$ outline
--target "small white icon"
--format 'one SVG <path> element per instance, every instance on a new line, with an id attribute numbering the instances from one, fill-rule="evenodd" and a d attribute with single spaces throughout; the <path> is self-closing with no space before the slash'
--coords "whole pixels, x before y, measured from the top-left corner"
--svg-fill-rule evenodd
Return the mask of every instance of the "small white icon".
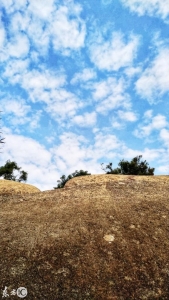
<path id="1" fill-rule="evenodd" d="M 12 295 L 16 295 L 16 289 L 13 289 L 10 294 Z"/>
<path id="2" fill-rule="evenodd" d="M 4 288 L 2 298 L 7 297 L 9 297 L 9 294 L 7 292 L 7 287 L 5 285 L 5 290 Z"/>
<path id="3" fill-rule="evenodd" d="M 27 296 L 27 289 L 24 287 L 19 287 L 17 290 L 17 295 L 19 298 L 23 298 Z"/>

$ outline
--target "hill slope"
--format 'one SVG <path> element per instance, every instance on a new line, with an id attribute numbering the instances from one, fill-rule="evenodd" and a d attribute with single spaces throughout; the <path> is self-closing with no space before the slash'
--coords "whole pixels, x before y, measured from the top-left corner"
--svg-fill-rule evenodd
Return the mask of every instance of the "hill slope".
<path id="1" fill-rule="evenodd" d="M 29 293 L 26 299 L 33 300 L 38 299 L 71 300 L 75 299 L 82 300 L 110 300 L 169 299 L 169 221 L 169 176 L 140 176 L 106 175 L 92 175 L 73 178 L 67 182 L 64 188 L 51 191 L 40 192 L 19 196 L 15 195 L 11 196 L 0 196 L 0 223 L 1 227 L 0 236 L 0 285 L 1 293 L 6 285 L 9 292 L 21 286 L 26 287 Z M 11 299 L 19 299 L 16 295 Z"/>

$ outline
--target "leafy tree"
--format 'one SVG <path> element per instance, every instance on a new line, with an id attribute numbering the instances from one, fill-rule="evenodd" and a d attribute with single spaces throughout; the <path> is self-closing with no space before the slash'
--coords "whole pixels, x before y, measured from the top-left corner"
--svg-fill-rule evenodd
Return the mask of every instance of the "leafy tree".
<path id="1" fill-rule="evenodd" d="M 16 182 L 26 181 L 27 179 L 28 173 L 22 170 L 21 172 L 20 169 L 22 168 L 18 167 L 17 163 L 13 161 L 7 160 L 6 164 L 5 165 L 0 167 L 0 178 L 2 175 L 4 179 L 9 180 L 18 181 Z M 18 175 L 16 176 L 14 176 L 14 170 L 15 170 L 19 171 L 20 175 L 21 176 L 17 179 L 16 179 Z"/>
<path id="2" fill-rule="evenodd" d="M 68 175 L 67 179 L 65 175 L 61 175 L 63 176 L 59 178 L 62 180 L 58 180 L 56 181 L 60 183 L 57 185 L 58 186 L 53 188 L 55 189 L 60 188 L 63 188 L 67 181 L 73 178 L 74 177 L 89 175 L 91 175 L 91 174 L 87 172 L 89 171 L 84 171 L 82 170 L 78 171 L 76 170 L 75 172 L 70 175 Z"/>
<path id="3" fill-rule="evenodd" d="M 112 163 L 108 163 L 110 164 L 106 166 L 106 170 L 107 169 L 111 170 L 106 172 L 105 169 L 101 168 L 107 173 L 105 174 L 121 174 L 121 169 L 120 168 L 112 169 Z M 100 164 L 103 165 L 103 164 L 104 163 Z"/>
<path id="4" fill-rule="evenodd" d="M 108 169 L 111 171 L 106 171 L 103 169 L 106 173 L 107 174 L 111 174 L 136 175 L 154 175 L 154 172 L 155 168 L 152 168 L 148 167 L 148 162 L 147 164 L 146 159 L 144 162 L 140 162 L 142 155 L 140 155 L 138 156 L 133 158 L 130 162 L 122 160 L 119 163 L 120 168 L 112 169 L 112 163 L 108 163 L 110 164 L 106 166 L 106 169 Z"/>

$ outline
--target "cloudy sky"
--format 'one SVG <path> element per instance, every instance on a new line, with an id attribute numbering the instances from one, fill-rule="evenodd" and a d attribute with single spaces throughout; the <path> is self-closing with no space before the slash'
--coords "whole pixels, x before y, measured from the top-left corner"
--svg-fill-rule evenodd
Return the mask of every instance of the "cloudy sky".
<path id="1" fill-rule="evenodd" d="M 67 176 L 75 171 L 81 169 L 93 174 L 105 174 L 100 165 L 113 162 L 113 168 L 117 167 L 120 160 L 124 159 L 129 160 L 138 155 L 143 155 L 142 160 L 146 160 L 150 166 L 155 168 L 155 175 L 169 174 L 169 0 L 67 0 L 0 0 L 0 82 L 1 137 L 5 137 L 5 144 L 1 147 L 0 166 L 4 165 L 8 159 L 17 162 L 18 166 L 29 173 L 27 183 L 32 184 L 43 190 L 53 189 L 62 175 Z"/>

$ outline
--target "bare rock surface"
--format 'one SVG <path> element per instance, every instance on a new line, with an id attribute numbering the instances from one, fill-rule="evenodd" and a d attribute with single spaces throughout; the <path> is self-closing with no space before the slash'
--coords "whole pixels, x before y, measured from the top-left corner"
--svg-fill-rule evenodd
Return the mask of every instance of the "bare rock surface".
<path id="1" fill-rule="evenodd" d="M 48 191 L 9 196 L 4 196 L 0 204 L 0 285 L 1 292 L 6 285 L 10 290 L 22 286 L 27 288 L 29 300 L 43 299 L 62 300 L 107 300 L 151 300 L 155 299 L 168 300 L 169 296 L 169 176 L 131 176 L 102 174 L 104 175 L 89 175 L 76 177 L 68 181 L 64 188 Z"/>

